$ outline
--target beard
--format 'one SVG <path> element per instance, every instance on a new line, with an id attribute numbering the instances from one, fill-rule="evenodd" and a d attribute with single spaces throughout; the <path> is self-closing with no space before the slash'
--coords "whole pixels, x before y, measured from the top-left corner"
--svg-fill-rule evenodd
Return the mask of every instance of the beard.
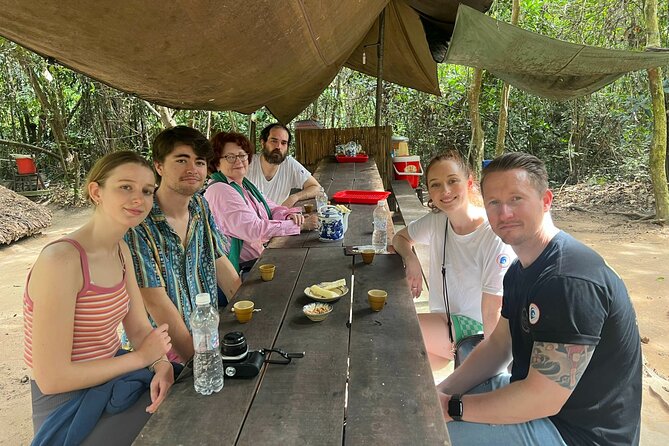
<path id="1" fill-rule="evenodd" d="M 278 165 L 282 163 L 285 159 L 287 155 L 281 153 L 280 149 L 269 150 L 269 149 L 263 146 L 263 157 L 268 163 Z"/>

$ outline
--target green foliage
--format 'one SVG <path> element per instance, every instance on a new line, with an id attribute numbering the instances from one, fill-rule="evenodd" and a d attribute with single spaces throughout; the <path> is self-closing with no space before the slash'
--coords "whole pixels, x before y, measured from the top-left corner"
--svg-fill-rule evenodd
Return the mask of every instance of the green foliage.
<path id="1" fill-rule="evenodd" d="M 601 181 L 648 178 L 648 148 L 651 135 L 651 113 L 646 74 L 640 72 L 627 75 L 608 87 L 588 97 L 566 102 L 549 101 L 511 88 L 506 150 L 532 152 L 546 161 L 552 181 Z M 112 150 L 128 148 L 150 156 L 150 141 L 164 127 L 158 116 L 143 100 L 127 95 L 60 66 L 49 64 L 44 58 L 30 54 L 27 62 L 52 105 L 62 113 L 68 149 L 79 156 L 82 175 L 95 159 Z M 471 133 L 467 95 L 472 76 L 469 68 L 442 64 L 437 67 L 442 95 L 438 97 L 387 82 L 383 84 L 382 122 L 393 126 L 395 134 L 409 137 L 412 153 L 420 155 L 425 165 L 434 154 L 453 147 L 467 155 Z M 547 36 L 572 42 L 614 48 L 642 50 L 645 44 L 643 2 L 636 0 L 552 0 L 520 0 L 520 26 Z M 32 144 L 53 151 L 57 150 L 57 142 L 49 123 L 54 110 L 46 110 L 38 99 L 24 68 L 17 62 L 17 45 L 0 38 L 0 138 Z M 376 79 L 344 67 L 314 103 L 295 119 L 309 119 L 315 116 L 327 127 L 374 126 Z M 174 110 L 175 122 L 211 132 L 236 130 L 246 135 L 249 131 L 249 116 L 234 112 L 210 112 L 199 110 Z M 501 81 L 486 73 L 483 78 L 480 110 L 486 142 L 485 157 L 492 158 L 497 130 Z M 63 174 L 58 158 L 37 153 L 38 169 L 57 182 Z M 509 22 L 511 13 L 511 1 L 494 2 L 491 16 Z M 669 8 L 658 10 L 662 45 L 668 46 Z M 265 109 L 256 111 L 257 131 L 276 119 Z M 13 174 L 13 163 L 2 162 L 0 166 L 0 176 L 6 179 Z M 21 150 L 0 146 L 0 160 Z M 665 92 L 669 93 L 669 79 L 664 79 Z"/>

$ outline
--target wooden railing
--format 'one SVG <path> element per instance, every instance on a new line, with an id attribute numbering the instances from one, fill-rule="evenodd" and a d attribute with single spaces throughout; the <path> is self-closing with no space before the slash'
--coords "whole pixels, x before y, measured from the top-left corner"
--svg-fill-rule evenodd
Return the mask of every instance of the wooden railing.
<path id="1" fill-rule="evenodd" d="M 327 156 L 334 155 L 336 145 L 344 144 L 350 141 L 357 141 L 369 156 L 374 158 L 384 184 L 384 189 L 389 189 L 392 170 L 392 163 L 390 155 L 392 131 L 392 126 L 382 127 L 365 127 L 322 129 L 298 129 L 295 133 L 295 158 L 313 172 L 321 159 Z"/>

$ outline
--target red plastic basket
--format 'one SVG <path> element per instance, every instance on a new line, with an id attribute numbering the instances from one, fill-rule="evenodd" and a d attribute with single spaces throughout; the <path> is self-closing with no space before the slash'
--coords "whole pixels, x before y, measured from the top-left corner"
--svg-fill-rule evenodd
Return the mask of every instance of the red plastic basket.
<path id="1" fill-rule="evenodd" d="M 348 163 L 355 162 L 357 163 L 364 162 L 368 161 L 369 158 L 367 154 L 359 154 L 354 156 L 336 155 L 336 158 L 339 163 Z"/>
<path id="2" fill-rule="evenodd" d="M 387 199 L 391 192 L 383 191 L 350 190 L 349 190 L 336 192 L 332 197 L 335 202 L 342 203 L 365 204 L 377 204 L 378 201 Z"/>

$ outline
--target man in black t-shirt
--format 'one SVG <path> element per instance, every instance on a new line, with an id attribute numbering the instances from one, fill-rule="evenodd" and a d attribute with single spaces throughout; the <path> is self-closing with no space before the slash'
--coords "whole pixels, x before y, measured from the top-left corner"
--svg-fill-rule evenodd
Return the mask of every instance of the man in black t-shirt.
<path id="1" fill-rule="evenodd" d="M 509 153 L 495 159 L 484 169 L 481 186 L 488 219 L 495 233 L 516 252 L 518 258 L 505 275 L 502 316 L 494 332 L 476 348 L 462 365 L 438 387 L 445 418 L 449 423 L 448 428 L 454 446 L 461 444 L 626 445 L 639 443 L 642 380 L 642 365 L 640 339 L 634 310 L 623 282 L 598 254 L 553 225 L 550 215 L 553 194 L 548 188 L 547 174 L 543 163 L 534 156 L 520 153 Z M 501 372 L 512 358 L 511 376 Z"/>

